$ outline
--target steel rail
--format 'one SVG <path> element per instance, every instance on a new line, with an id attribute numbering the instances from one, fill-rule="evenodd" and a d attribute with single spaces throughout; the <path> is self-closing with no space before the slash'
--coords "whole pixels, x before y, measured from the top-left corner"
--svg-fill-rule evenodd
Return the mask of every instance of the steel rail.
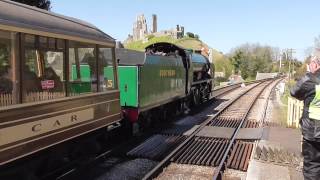
<path id="1" fill-rule="evenodd" d="M 242 118 L 240 123 L 239 125 L 234 132 L 227 148 L 227 149 L 224 154 L 223 157 L 220 162 L 218 167 L 216 168 L 214 173 L 213 180 L 220 180 L 222 179 L 222 175 L 227 166 L 227 161 L 232 149 L 232 148 L 234 145 L 235 144 L 237 135 L 250 112 L 252 108 L 264 90 L 265 89 L 262 89 L 255 98 L 254 101 L 251 102 L 248 109 Z M 270 81 L 265 87 L 269 86 L 270 84 L 274 82 L 275 81 Z M 264 108 L 266 108 L 265 106 Z"/>
<path id="2" fill-rule="evenodd" d="M 241 94 L 236 97 L 229 102 L 220 110 L 215 114 L 207 119 L 202 123 L 198 126 L 198 128 L 189 135 L 185 141 L 184 141 L 177 147 L 168 155 L 160 162 L 158 163 L 156 167 L 155 167 L 144 176 L 143 180 L 151 179 L 156 177 L 162 170 L 163 168 L 169 164 L 171 160 L 178 151 L 184 147 L 184 145 L 188 144 L 193 138 L 197 134 L 209 123 L 214 119 L 217 117 L 225 110 L 229 107 L 241 97 L 243 96 L 250 91 L 264 82 L 265 82 L 271 79 L 267 79 L 267 80 L 257 82 L 257 85 L 254 86 L 245 91 Z M 240 127 L 242 124 L 241 122 Z"/>
<path id="3" fill-rule="evenodd" d="M 235 89 L 240 87 L 242 83 L 238 83 L 234 84 L 221 87 L 219 87 L 213 90 L 213 96 L 211 97 L 215 98 L 222 95 L 234 90 L 235 90 Z M 247 85 L 249 85 L 254 83 L 263 82 L 267 80 L 272 80 L 270 79 L 264 79 L 262 80 L 258 80 L 246 82 L 243 82 Z"/>

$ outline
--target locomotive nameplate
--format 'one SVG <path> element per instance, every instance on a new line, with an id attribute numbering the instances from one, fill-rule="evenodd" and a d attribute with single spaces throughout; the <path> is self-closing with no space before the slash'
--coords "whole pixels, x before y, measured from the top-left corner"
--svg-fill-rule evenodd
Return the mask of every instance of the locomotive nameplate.
<path id="1" fill-rule="evenodd" d="M 176 75 L 176 70 L 172 69 L 160 69 L 159 74 L 160 77 L 175 77 Z"/>
<path id="2" fill-rule="evenodd" d="M 14 126 L 1 129 L 0 130 L 0 146 L 11 143 L 28 138 L 32 138 L 32 137 L 46 133 L 63 128 L 76 124 L 87 121 L 92 120 L 94 117 L 94 109 L 92 108 L 91 108 L 83 110 L 69 113 L 61 115 L 40 120 L 28 123 L 26 123 Z"/>

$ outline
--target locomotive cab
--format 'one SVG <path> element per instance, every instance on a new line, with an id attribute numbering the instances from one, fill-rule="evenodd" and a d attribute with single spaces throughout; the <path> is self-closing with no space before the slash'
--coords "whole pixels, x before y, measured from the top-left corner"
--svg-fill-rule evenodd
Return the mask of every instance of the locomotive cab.
<path id="1" fill-rule="evenodd" d="M 190 90 L 192 81 L 192 74 L 190 71 L 191 68 L 192 70 L 192 64 L 190 56 L 190 52 L 181 47 L 178 46 L 173 44 L 164 42 L 162 42 L 158 43 L 152 44 L 145 48 L 147 56 L 148 55 L 158 55 L 167 56 L 180 57 L 183 63 L 185 70 L 185 82 L 186 80 L 185 89 L 185 93 L 188 94 Z"/>

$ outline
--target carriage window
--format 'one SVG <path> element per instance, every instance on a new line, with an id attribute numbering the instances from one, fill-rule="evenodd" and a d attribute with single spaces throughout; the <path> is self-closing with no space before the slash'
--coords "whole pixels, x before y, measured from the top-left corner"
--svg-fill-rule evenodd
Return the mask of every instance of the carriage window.
<path id="1" fill-rule="evenodd" d="M 16 70 L 17 64 L 17 47 L 18 43 L 16 42 L 17 40 L 17 33 L 10 32 L 4 31 L 0 31 L 0 107 L 15 104 L 18 102 L 19 86 L 17 76 L 18 78 L 17 72 L 16 74 L 17 68 Z"/>
<path id="2" fill-rule="evenodd" d="M 112 48 L 99 48 L 99 60 L 102 68 L 100 70 L 100 74 L 99 72 L 100 78 L 100 91 L 106 91 L 109 89 L 114 89 L 115 87 L 114 69 L 114 65 L 112 52 Z"/>
<path id="3" fill-rule="evenodd" d="M 31 47 L 35 47 L 35 41 L 36 43 L 35 36 L 33 35 L 26 34 L 25 37 L 25 43 L 24 41 L 25 45 L 26 46 Z"/>
<path id="4" fill-rule="evenodd" d="M 57 49 L 62 50 L 66 49 L 65 48 L 65 44 L 64 40 L 57 39 Z"/>
<path id="5" fill-rule="evenodd" d="M 25 52 L 25 59 L 24 63 L 22 67 L 22 75 L 23 79 L 22 83 L 23 91 L 23 102 L 32 102 L 53 99 L 65 97 L 65 92 L 64 81 L 65 83 L 63 66 L 64 64 L 64 52 L 52 49 L 49 50 L 44 48 L 41 44 L 48 38 L 42 37 L 39 38 L 33 38 L 35 39 L 39 39 L 39 43 L 35 43 L 40 45 L 42 49 L 27 47 L 26 45 Z M 24 40 L 27 41 L 27 39 Z"/>
<path id="6" fill-rule="evenodd" d="M 56 47 L 56 39 L 53 38 L 49 38 L 48 41 L 49 49 L 55 49 Z"/>
<path id="7" fill-rule="evenodd" d="M 39 44 L 41 48 L 48 48 L 48 39 L 49 38 L 40 36 L 39 39 Z"/>
<path id="8" fill-rule="evenodd" d="M 69 82 L 70 82 L 69 87 L 70 96 L 74 96 L 86 93 L 97 92 L 97 72 L 95 50 L 95 45 L 91 44 L 87 44 L 75 42 L 70 42 L 69 47 L 69 75 L 70 73 Z"/>

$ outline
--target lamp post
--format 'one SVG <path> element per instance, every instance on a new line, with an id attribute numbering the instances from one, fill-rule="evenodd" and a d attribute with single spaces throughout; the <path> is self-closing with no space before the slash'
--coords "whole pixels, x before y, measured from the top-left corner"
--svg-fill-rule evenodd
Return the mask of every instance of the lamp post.
<path id="1" fill-rule="evenodd" d="M 291 76 L 290 78 L 291 74 L 291 59 L 290 57 L 289 62 L 288 77 L 288 85 L 290 89 L 290 80 Z M 286 50 L 282 50 L 282 51 L 285 55 L 285 60 L 288 61 L 288 49 L 284 49 Z M 279 67 L 280 65 L 279 69 L 281 69 L 282 64 L 281 59 L 283 58 L 280 58 L 280 63 Z"/>
<path id="2" fill-rule="evenodd" d="M 288 85 L 290 86 L 291 72 L 291 58 L 288 58 L 288 54 L 287 50 L 285 51 L 286 59 L 289 60 L 289 65 L 288 74 L 288 78 L 289 84 Z"/>
<path id="3" fill-rule="evenodd" d="M 280 53 L 279 58 L 279 75 L 281 73 L 282 61 L 282 57 Z M 277 57 L 278 57 L 278 56 L 277 55 Z"/>
<path id="4" fill-rule="evenodd" d="M 294 49 L 290 48 L 291 49 L 286 49 L 286 56 L 288 59 L 288 51 L 290 51 L 289 64 L 289 79 L 288 77 L 289 81 L 288 86 L 290 88 L 291 73 L 291 66 L 293 54 L 294 52 L 295 54 Z M 294 69 L 294 63 L 292 68 Z"/>

